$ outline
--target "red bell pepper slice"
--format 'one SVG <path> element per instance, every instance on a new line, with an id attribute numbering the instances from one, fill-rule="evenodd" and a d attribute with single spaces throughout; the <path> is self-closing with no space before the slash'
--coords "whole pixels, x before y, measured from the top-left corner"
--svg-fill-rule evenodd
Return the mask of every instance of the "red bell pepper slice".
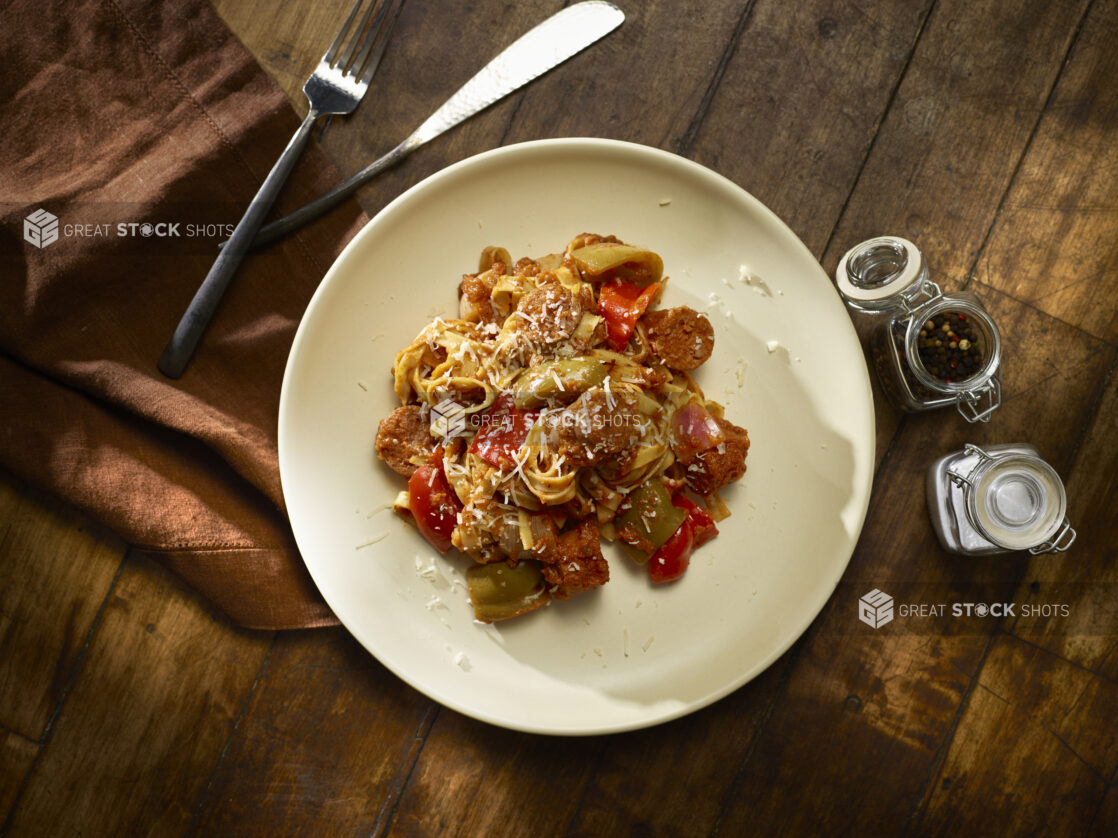
<path id="1" fill-rule="evenodd" d="M 651 581 L 655 584 L 670 582 L 679 579 L 688 569 L 692 552 L 719 534 L 714 520 L 707 510 L 692 501 L 680 492 L 671 498 L 672 506 L 687 512 L 687 516 L 673 534 L 652 556 L 649 562 L 649 570 Z"/>
<path id="2" fill-rule="evenodd" d="M 516 408 L 510 395 L 502 394 L 481 418 L 481 426 L 470 445 L 469 451 L 496 468 L 506 469 L 514 465 L 515 456 L 524 443 L 532 426 L 540 414 L 538 410 L 523 410 Z"/>
<path id="3" fill-rule="evenodd" d="M 421 534 L 441 553 L 446 553 L 451 545 L 451 536 L 458 521 L 458 514 L 463 507 L 446 478 L 443 466 L 443 449 L 437 448 L 428 463 L 419 467 L 409 479 L 408 488 L 409 508 Z"/>
<path id="4" fill-rule="evenodd" d="M 605 319 L 607 326 L 607 344 L 615 351 L 621 352 L 628 343 L 636 324 L 658 292 L 661 284 L 654 282 L 643 288 L 619 280 L 602 286 L 599 292 L 599 314 Z"/>
<path id="5" fill-rule="evenodd" d="M 688 516 L 676 531 L 652 556 L 648 564 L 651 582 L 655 584 L 660 584 L 677 580 L 687 571 L 694 546 L 694 531 Z"/>
<path id="6" fill-rule="evenodd" d="M 678 508 L 686 510 L 694 532 L 694 547 L 698 548 L 718 535 L 718 530 L 714 520 L 707 509 L 695 503 L 681 493 L 677 493 L 672 499 L 672 504 Z"/>

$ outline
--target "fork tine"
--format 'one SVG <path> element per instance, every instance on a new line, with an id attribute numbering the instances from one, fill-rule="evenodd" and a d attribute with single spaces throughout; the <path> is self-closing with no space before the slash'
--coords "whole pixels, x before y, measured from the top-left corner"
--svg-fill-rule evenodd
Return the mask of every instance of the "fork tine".
<path id="1" fill-rule="evenodd" d="M 350 34 L 348 43 L 338 59 L 336 69 L 344 73 L 350 65 L 354 53 L 363 37 L 369 37 L 363 35 L 374 11 L 378 12 L 369 31 L 375 35 L 382 13 L 378 9 L 378 0 L 372 0 L 357 26 Z"/>
<path id="2" fill-rule="evenodd" d="M 388 0 L 380 7 L 386 16 L 373 26 L 380 30 L 376 35 L 371 31 L 361 52 L 353 65 L 353 76 L 361 71 L 362 66 L 366 67 L 360 79 L 360 85 L 367 85 L 375 72 L 386 50 L 395 21 L 402 6 L 404 0 Z M 368 56 L 372 50 L 372 57 Z"/>
<path id="3" fill-rule="evenodd" d="M 362 4 L 363 0 L 356 0 L 355 3 L 338 33 L 334 41 L 323 56 L 322 61 L 327 64 L 332 64 L 336 55 L 338 50 L 344 41 L 347 33 L 356 15 Z"/>

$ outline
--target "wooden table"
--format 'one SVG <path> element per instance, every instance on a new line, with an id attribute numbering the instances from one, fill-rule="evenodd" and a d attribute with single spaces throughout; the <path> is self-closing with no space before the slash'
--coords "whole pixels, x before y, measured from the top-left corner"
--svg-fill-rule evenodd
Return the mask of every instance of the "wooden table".
<path id="1" fill-rule="evenodd" d="M 1118 463 L 1118 0 L 922 0 L 852 4 L 821 0 L 621 0 L 629 20 L 605 42 L 427 147 L 362 191 L 368 213 L 442 166 L 505 143 L 586 134 L 667 148 L 725 174 L 775 210 L 831 273 L 846 248 L 875 234 L 894 233 L 918 242 L 942 287 L 977 291 L 1005 333 L 1004 402 L 990 425 L 970 426 L 949 412 L 906 417 L 879 400 L 875 489 L 865 528 L 840 588 L 808 632 L 762 676 L 705 710 L 650 730 L 604 737 L 552 738 L 507 732 L 441 708 L 392 676 L 342 629 L 270 634 L 238 630 L 170 575 L 68 510 L 5 477 L 0 488 L 0 819 L 10 834 L 742 835 L 1118 834 L 1118 645 L 1115 475 Z M 1032 442 L 1064 478 L 1078 542 L 1064 555 L 976 560 L 950 556 L 938 549 L 925 511 L 921 477 L 932 459 L 965 443 Z M 479 1 L 467 4 L 409 0 L 371 95 L 348 125 L 332 127 L 323 145 L 346 173 L 392 146 L 498 49 L 562 3 Z M 217 9 L 302 111 L 299 87 L 349 1 L 219 0 Z M 857 597 L 876 586 L 916 598 L 934 591 L 955 602 L 1018 602 L 1013 617 L 908 619 L 903 630 L 874 630 L 854 620 Z M 1020 606 L 1066 605 L 1067 616 L 1026 617 Z"/>

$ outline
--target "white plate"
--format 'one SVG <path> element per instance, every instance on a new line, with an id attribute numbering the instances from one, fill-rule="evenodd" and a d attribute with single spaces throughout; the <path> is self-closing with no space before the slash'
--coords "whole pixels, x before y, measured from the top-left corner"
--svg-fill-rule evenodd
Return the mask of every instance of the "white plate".
<path id="1" fill-rule="evenodd" d="M 287 507 L 299 548 L 320 591 L 345 626 L 381 662 L 415 688 L 461 713 L 512 729 L 555 734 L 589 734 L 639 728 L 681 716 L 726 695 L 764 670 L 803 633 L 834 591 L 861 529 L 870 491 L 874 444 L 873 408 L 865 361 L 851 323 L 826 274 L 796 236 L 764 206 L 730 181 L 698 165 L 657 149 L 611 141 L 567 138 L 510 146 L 471 158 L 428 178 L 383 209 L 344 250 L 313 297 L 295 338 L 283 383 L 279 419 L 279 459 Z M 717 335 L 714 354 L 697 376 L 708 397 L 724 403 L 728 418 L 748 429 L 752 441 L 746 477 L 723 495 L 733 511 L 715 540 L 697 551 L 682 581 L 654 589 L 643 571 L 609 550 L 611 581 L 601 589 L 491 628 L 474 623 L 463 584 L 466 559 L 452 552 L 443 558 L 387 507 L 405 482 L 375 458 L 373 443 L 378 422 L 396 406 L 389 374 L 394 357 L 434 316 L 456 313 L 456 285 L 487 244 L 504 246 L 516 257 L 559 251 L 572 236 L 585 231 L 613 234 L 661 253 L 670 282 L 663 303 L 708 310 Z"/>

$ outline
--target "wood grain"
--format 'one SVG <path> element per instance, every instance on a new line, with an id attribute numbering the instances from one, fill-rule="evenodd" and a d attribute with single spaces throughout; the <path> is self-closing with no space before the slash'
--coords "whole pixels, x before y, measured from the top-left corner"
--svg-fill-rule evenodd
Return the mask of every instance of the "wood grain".
<path id="1" fill-rule="evenodd" d="M 1112 780 L 1109 790 L 1098 810 L 1095 814 L 1088 833 L 1091 838 L 1101 838 L 1113 834 L 1118 828 L 1118 785 Z"/>
<path id="2" fill-rule="evenodd" d="M 278 635 L 235 736 L 214 775 L 195 823 L 198 834 L 284 834 L 286 821 L 299 824 L 290 834 L 370 834 L 386 801 L 391 800 L 400 772 L 406 773 L 414 757 L 408 757 L 414 742 L 425 735 L 433 703 L 408 687 L 368 655 L 347 632 L 335 629 Z"/>
<path id="3" fill-rule="evenodd" d="M 394 27 L 392 41 L 360 107 L 352 115 L 334 120 L 322 141 L 323 147 L 343 172 L 354 173 L 398 144 L 505 46 L 563 6 L 560 2 L 527 4 L 495 3 L 484 9 L 462 4 L 405 4 Z M 283 88 L 300 114 L 307 112 L 301 86 L 330 41 L 349 0 L 336 0 L 306 17 L 293 5 L 289 14 L 261 16 L 251 4 L 221 0 L 214 5 Z M 404 190 L 453 162 L 501 144 L 523 93 L 516 93 L 410 156 L 407 164 L 383 173 L 358 193 L 358 200 L 371 215 Z M 551 73 L 561 79 L 573 61 Z M 321 47 L 296 46 L 316 41 Z M 458 43 L 471 43 L 470 49 L 457 48 Z"/>
<path id="4" fill-rule="evenodd" d="M 909 61 L 929 8 L 928 4 L 837 4 L 829 0 L 792 4 L 752 4 L 729 54 L 723 74 L 687 149 L 690 156 L 739 183 L 777 213 L 818 257 L 822 258 L 891 100 L 897 81 Z M 893 438 L 902 415 L 882 399 L 878 381 L 871 373 L 876 409 L 877 466 Z M 863 342 L 878 320 L 855 318 Z M 831 275 L 839 258 L 824 261 Z M 841 253 L 858 242 L 844 242 Z M 858 67 L 854 76 L 843 68 Z"/>
<path id="5" fill-rule="evenodd" d="M 808 2 L 804 3 L 751 3 L 751 12 L 723 76 L 698 127 L 688 155 L 732 179 L 776 212 L 818 257 L 822 255 L 891 100 L 892 92 L 920 33 L 929 4 Z"/>
<path id="6" fill-rule="evenodd" d="M 735 792 L 736 767 L 744 761 L 774 705 L 782 696 L 785 682 L 801 648 L 796 646 L 750 684 L 710 707 L 664 726 L 609 739 L 587 787 L 577 814 L 567 834 L 578 837 L 621 834 L 679 836 L 712 834 L 718 827 L 727 798 Z"/>
<path id="7" fill-rule="evenodd" d="M 697 114 L 701 113 L 709 87 L 715 79 L 722 57 L 732 46 L 740 20 L 753 4 L 744 0 L 714 4 L 695 0 L 652 0 L 640 3 L 621 4 L 627 16 L 622 27 L 575 59 L 533 83 L 524 94 L 503 142 L 510 143 L 549 137 L 590 136 L 627 140 L 678 152 L 688 142 L 687 134 Z M 633 78 L 641 78 L 642 84 L 633 85 Z"/>
<path id="8" fill-rule="evenodd" d="M 1066 607 L 1068 613 L 1051 608 L 1036 615 L 1019 615 L 1008 628 L 1015 635 L 1062 658 L 1114 680 L 1118 680 L 1118 642 L 1112 629 L 1118 622 L 1118 562 L 1114 535 L 1118 530 L 1118 505 L 1114 501 L 1118 459 L 1114 441 L 1118 436 L 1118 378 L 1111 367 L 1106 390 L 1096 406 L 1093 422 L 1081 448 L 1075 453 L 1076 466 L 1066 484 L 1068 517 L 1077 529 L 1077 539 L 1069 551 L 1058 555 L 1041 555 L 1030 559 L 1015 600 L 1042 609 L 1046 605 Z"/>
<path id="9" fill-rule="evenodd" d="M 387 835 L 468 838 L 475 836 L 560 836 L 577 810 L 581 790 L 589 780 L 594 762 L 603 744 L 602 738 L 548 737 L 516 733 L 473 720 L 449 710 L 442 710 L 426 741 L 399 804 Z"/>
<path id="10" fill-rule="evenodd" d="M 124 555 L 124 545 L 74 511 L 61 507 L 6 474 L 0 474 L 0 725 L 36 742 L 43 736 L 98 611 Z"/>
<path id="11" fill-rule="evenodd" d="M 998 635 L 960 721 L 951 748 L 930 787 L 924 810 L 914 825 L 924 834 L 948 834 L 961 830 L 978 834 L 1010 834 L 1083 835 L 1091 824 L 1109 779 L 1118 765 L 1118 735 L 1112 730 L 1084 734 L 1083 721 L 1114 717 L 1118 712 L 1118 685 L 1014 638 Z"/>
<path id="12" fill-rule="evenodd" d="M 1077 449 L 1116 356 L 1113 347 L 1069 325 L 979 283 L 972 283 L 968 288 L 978 295 L 1002 332 L 1004 360 L 1000 374 L 1002 382 L 1002 404 L 988 424 L 968 426 L 967 440 L 987 443 L 1025 441 L 1036 446 L 1047 461 L 1064 476 L 1069 473 Z"/>
<path id="13" fill-rule="evenodd" d="M 1118 29 L 1118 3 L 1097 1 L 1092 6 L 1041 122 L 1007 196 L 978 269 L 981 280 L 1112 343 L 1118 340 L 1118 145 L 1118 53 L 1114 49 L 1114 34 Z"/>
<path id="14" fill-rule="evenodd" d="M 194 803 L 199 799 L 243 705 L 270 640 L 270 635 L 235 630 L 154 561 L 128 559 L 112 590 L 83 661 L 82 669 L 53 727 L 50 742 L 34 766 L 31 781 L 16 806 L 9 825 L 12 834 L 58 834 L 83 831 L 92 834 L 182 834 L 190 823 Z M 65 795 L 66 806 L 57 805 L 58 794 Z"/>
<path id="15" fill-rule="evenodd" d="M 41 749 L 41 746 L 12 731 L 0 729 L 0 828 L 5 823 L 31 768 Z"/>
<path id="16" fill-rule="evenodd" d="M 872 236 L 891 233 L 911 238 L 924 252 L 934 280 L 949 288 L 964 282 L 993 223 L 1002 197 L 1019 163 L 1076 32 L 1086 3 L 1035 4 L 1026 0 L 993 0 L 981 4 L 962 0 L 940 0 L 928 20 L 885 119 L 876 135 L 862 174 L 834 234 L 835 247 L 824 263 L 835 264 L 848 246 Z"/>
<path id="17" fill-rule="evenodd" d="M 374 86 L 354 115 L 331 126 L 323 145 L 342 171 L 356 172 L 397 145 L 505 46 L 563 6 L 561 1 L 529 3 L 489 2 L 485 4 L 405 3 L 397 21 L 392 42 L 374 79 Z M 375 213 L 399 194 L 445 166 L 488 149 L 500 146 L 523 95 L 521 91 L 494 105 L 413 153 L 403 164 L 382 173 L 359 191 L 358 198 L 369 213 Z M 561 78 L 584 55 L 553 71 Z"/>
<path id="18" fill-rule="evenodd" d="M 335 37 L 338 29 L 353 4 L 350 0 L 325 0 L 304 4 L 268 4 L 266 11 L 255 4 L 232 0 L 213 0 L 214 9 L 284 92 L 302 118 L 309 108 L 302 86 Z"/>

